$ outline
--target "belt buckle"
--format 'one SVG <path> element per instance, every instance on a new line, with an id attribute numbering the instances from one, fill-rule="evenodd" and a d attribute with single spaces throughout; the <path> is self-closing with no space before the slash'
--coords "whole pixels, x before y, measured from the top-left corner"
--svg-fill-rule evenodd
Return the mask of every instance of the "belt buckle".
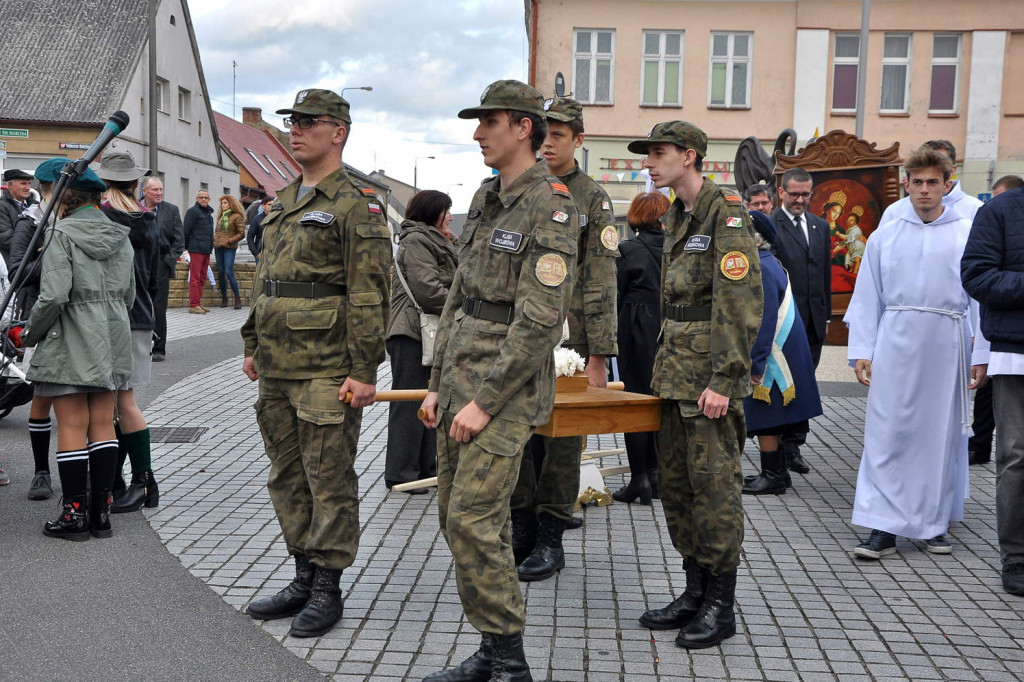
<path id="1" fill-rule="evenodd" d="M 514 305 L 510 305 L 506 307 L 506 318 L 505 325 L 511 325 L 514 318 Z"/>

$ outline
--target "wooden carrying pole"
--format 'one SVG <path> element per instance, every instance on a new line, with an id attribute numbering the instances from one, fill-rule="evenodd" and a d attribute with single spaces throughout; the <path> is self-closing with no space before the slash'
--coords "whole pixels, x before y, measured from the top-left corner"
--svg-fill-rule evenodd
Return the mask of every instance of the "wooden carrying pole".
<path id="1" fill-rule="evenodd" d="M 386 390 L 378 391 L 375 396 L 375 402 L 409 401 L 424 400 L 427 394 L 427 389 L 405 389 L 399 390 Z M 606 385 L 608 390 L 624 390 L 624 382 L 610 382 Z M 351 402 L 353 396 L 351 392 L 347 392 L 344 397 L 344 402 L 347 404 Z M 421 419 L 425 418 L 425 414 L 420 411 L 417 416 Z"/>

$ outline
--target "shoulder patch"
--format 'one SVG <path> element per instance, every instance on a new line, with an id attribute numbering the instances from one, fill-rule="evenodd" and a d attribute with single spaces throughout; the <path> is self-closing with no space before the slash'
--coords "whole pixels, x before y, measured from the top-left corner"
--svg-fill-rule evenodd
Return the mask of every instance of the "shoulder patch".
<path id="1" fill-rule="evenodd" d="M 378 215 L 382 214 L 382 210 L 380 205 L 374 201 L 370 201 L 367 205 L 369 213 Z"/>
<path id="2" fill-rule="evenodd" d="M 567 186 L 563 183 L 550 183 L 551 188 L 554 193 L 562 195 L 571 198 L 571 195 Z"/>
<path id="3" fill-rule="evenodd" d="M 724 255 L 719 266 L 722 273 L 727 279 L 735 281 L 743 279 L 749 271 L 750 265 L 746 255 L 738 251 L 732 251 Z"/>
<path id="4" fill-rule="evenodd" d="M 730 194 L 726 194 L 725 197 L 727 203 L 735 205 L 742 205 L 741 197 L 734 195 Z"/>
<path id="5" fill-rule="evenodd" d="M 726 226 L 728 227 L 739 228 L 744 226 L 743 218 L 732 216 L 726 218 Z"/>
<path id="6" fill-rule="evenodd" d="M 604 227 L 601 233 L 601 244 L 607 249 L 613 251 L 618 247 L 619 241 L 619 236 L 618 232 L 614 226 L 609 225 Z"/>
<path id="7" fill-rule="evenodd" d="M 376 196 L 376 192 L 374 189 L 370 188 L 360 188 L 362 193 L 367 196 L 370 197 L 374 197 Z"/>
<path id="8" fill-rule="evenodd" d="M 567 222 L 569 218 L 569 214 L 559 210 L 553 211 L 552 220 L 563 224 Z"/>
<path id="9" fill-rule="evenodd" d="M 568 273 L 567 264 L 560 254 L 547 253 L 540 257 L 537 262 L 535 268 L 535 276 L 541 284 L 551 287 L 557 287 L 565 281 Z"/>

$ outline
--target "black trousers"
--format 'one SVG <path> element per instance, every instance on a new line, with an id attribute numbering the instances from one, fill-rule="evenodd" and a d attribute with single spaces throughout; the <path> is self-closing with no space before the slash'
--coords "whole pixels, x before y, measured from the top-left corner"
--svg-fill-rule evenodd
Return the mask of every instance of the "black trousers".
<path id="1" fill-rule="evenodd" d="M 167 329 L 166 314 L 168 305 L 170 270 L 164 262 L 160 261 L 157 280 L 157 293 L 154 303 L 155 322 L 153 352 L 166 353 L 166 341 Z"/>
<path id="2" fill-rule="evenodd" d="M 388 486 L 436 476 L 437 431 L 426 429 L 416 416 L 420 403 L 416 401 L 396 401 L 390 403 L 387 446 L 384 479 Z M 424 389 L 428 386 L 431 367 L 421 365 L 422 346 L 418 340 L 405 336 L 396 336 L 386 340 L 386 347 L 390 358 L 392 370 L 392 388 L 397 389 Z"/>
<path id="3" fill-rule="evenodd" d="M 984 458 L 991 455 L 995 421 L 993 409 L 993 381 L 989 381 L 975 392 L 974 405 L 974 419 L 972 425 L 974 434 L 969 440 L 969 451 Z"/>

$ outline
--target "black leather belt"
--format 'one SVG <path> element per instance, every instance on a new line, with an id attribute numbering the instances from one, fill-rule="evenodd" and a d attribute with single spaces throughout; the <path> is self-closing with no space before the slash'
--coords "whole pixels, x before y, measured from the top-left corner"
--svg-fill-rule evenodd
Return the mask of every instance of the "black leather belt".
<path id="1" fill-rule="evenodd" d="M 268 296 L 302 298 L 308 298 L 312 299 L 333 296 L 344 296 L 347 291 L 346 286 L 326 283 L 302 282 L 290 282 L 271 280 L 264 280 L 263 293 Z"/>
<path id="2" fill-rule="evenodd" d="M 711 321 L 711 306 L 682 306 L 671 304 L 666 304 L 665 309 L 665 316 L 669 319 L 679 322 L 696 321 Z"/>
<path id="3" fill-rule="evenodd" d="M 466 296 L 463 302 L 462 308 L 465 313 L 471 316 L 503 324 L 511 324 L 514 314 L 514 307 L 510 305 L 492 303 L 476 299 Z"/>

